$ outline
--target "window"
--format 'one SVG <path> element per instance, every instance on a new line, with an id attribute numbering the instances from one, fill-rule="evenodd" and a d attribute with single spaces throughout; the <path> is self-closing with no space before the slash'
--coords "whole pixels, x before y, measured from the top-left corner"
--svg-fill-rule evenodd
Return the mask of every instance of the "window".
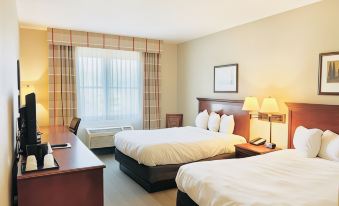
<path id="1" fill-rule="evenodd" d="M 99 122 L 106 121 L 117 124 L 131 124 L 136 127 L 141 127 L 142 121 L 142 74 L 141 53 L 132 51 L 127 51 L 79 47 L 76 51 L 77 83 L 78 114 L 84 120 L 88 122 Z"/>

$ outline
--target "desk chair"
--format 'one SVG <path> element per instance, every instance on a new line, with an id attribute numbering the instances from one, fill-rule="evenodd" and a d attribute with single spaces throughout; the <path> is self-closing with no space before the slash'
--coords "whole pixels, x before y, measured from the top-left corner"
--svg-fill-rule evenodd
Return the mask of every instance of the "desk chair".
<path id="1" fill-rule="evenodd" d="M 70 131 L 76 135 L 77 135 L 77 133 L 81 120 L 80 118 L 74 117 L 71 122 L 69 128 Z"/>

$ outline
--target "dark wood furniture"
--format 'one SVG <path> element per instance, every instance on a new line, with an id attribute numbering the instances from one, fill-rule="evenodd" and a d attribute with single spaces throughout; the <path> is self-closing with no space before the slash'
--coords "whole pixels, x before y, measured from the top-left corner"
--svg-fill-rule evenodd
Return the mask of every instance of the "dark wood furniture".
<path id="1" fill-rule="evenodd" d="M 235 145 L 235 157 L 237 158 L 241 158 L 253 156 L 264 154 L 272 152 L 279 150 L 281 150 L 281 148 L 277 148 L 273 149 L 267 148 L 263 145 L 256 146 L 249 143 L 245 143 L 243 144 L 239 144 Z"/>
<path id="2" fill-rule="evenodd" d="M 177 127 L 182 127 L 183 125 L 183 114 L 166 114 L 166 128 Z"/>
<path id="3" fill-rule="evenodd" d="M 62 205 L 67 206 L 81 205 L 84 206 L 103 206 L 103 169 L 105 166 L 74 134 L 69 131 L 67 127 L 49 127 L 41 129 L 43 133 L 43 142 L 49 142 L 52 144 L 71 143 L 72 148 L 62 149 L 54 149 L 53 154 L 60 167 L 59 169 L 41 171 L 22 174 L 20 167 L 20 160 L 18 166 L 19 168 L 17 176 L 18 198 L 18 206 L 37 206 L 41 205 L 58 206 Z"/>
<path id="4" fill-rule="evenodd" d="M 288 117 L 289 119 L 288 124 L 288 148 L 294 148 L 293 143 L 294 132 L 298 126 L 303 126 L 309 128 L 318 128 L 324 130 L 330 130 L 336 133 L 339 133 L 339 105 L 310 104 L 302 103 L 286 103 L 288 107 L 289 112 Z M 196 206 L 197 204 L 185 193 L 178 190 L 177 194 L 177 198 L 176 205 L 179 206 Z"/>
<path id="5" fill-rule="evenodd" d="M 224 114 L 228 115 L 232 115 L 234 116 L 235 124 L 234 132 L 232 133 L 245 137 L 248 143 L 249 133 L 250 135 L 250 116 L 247 111 L 243 111 L 242 108 L 244 101 L 242 100 L 237 100 L 219 99 L 201 98 L 197 98 L 199 102 L 199 112 L 201 112 L 205 110 L 206 109 L 209 113 L 213 111 L 217 113 L 221 116 Z"/>
<path id="6" fill-rule="evenodd" d="M 288 116 L 289 120 L 288 131 L 288 148 L 294 148 L 293 143 L 293 136 L 295 131 L 298 126 L 303 126 L 307 128 L 316 128 L 320 129 L 324 131 L 326 130 L 330 130 L 336 133 L 339 133 L 339 105 L 329 105 L 317 104 L 295 103 L 286 103 L 288 107 L 289 112 Z"/>
<path id="7" fill-rule="evenodd" d="M 133 159 L 127 156 L 117 149 L 116 148 L 115 158 L 120 164 L 120 170 L 124 172 L 142 186 L 146 191 L 150 192 L 154 192 L 175 187 L 175 178 L 178 170 L 183 164 L 164 165 L 154 166 L 150 167 L 139 163 Z M 221 115 L 223 114 L 234 115 L 235 123 L 235 127 L 234 134 L 242 136 L 246 138 L 249 137 L 249 114 L 242 110 L 243 101 L 239 100 L 211 99 L 203 98 L 198 98 L 199 102 L 199 112 L 200 112 L 206 109 L 210 112 L 213 111 L 218 113 Z M 228 153 L 209 158 L 203 160 L 211 160 L 233 158 L 235 157 L 235 153 Z"/>

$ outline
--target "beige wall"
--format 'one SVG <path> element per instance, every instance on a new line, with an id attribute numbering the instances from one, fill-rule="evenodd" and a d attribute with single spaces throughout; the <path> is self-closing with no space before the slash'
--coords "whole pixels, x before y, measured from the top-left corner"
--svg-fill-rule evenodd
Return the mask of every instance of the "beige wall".
<path id="1" fill-rule="evenodd" d="M 0 112 L 1 116 L 0 127 L 0 198 L 0 206 L 7 206 L 11 205 L 11 173 L 13 157 L 13 146 L 15 127 L 15 120 L 18 116 L 17 109 L 17 96 L 18 94 L 16 76 L 16 62 L 19 56 L 19 49 L 18 24 L 15 1 L 11 0 L 2 0 L 0 3 L 0 74 Z"/>
<path id="2" fill-rule="evenodd" d="M 177 105 L 177 44 L 164 44 L 164 53 L 162 54 L 161 63 L 162 64 L 161 71 L 161 126 L 165 128 L 166 122 L 166 114 L 177 113 L 178 108 Z"/>
<path id="3" fill-rule="evenodd" d="M 213 97 L 231 99 L 243 99 L 247 96 L 257 96 L 260 100 L 269 95 L 275 97 L 280 103 L 282 111 L 287 112 L 283 102 L 301 102 L 335 104 L 339 104 L 339 96 L 317 96 L 318 61 L 320 52 L 339 51 L 339 0 L 326 0 L 319 3 L 271 17 L 191 41 L 179 45 L 178 52 L 178 109 L 184 114 L 186 126 L 193 124 L 198 107 L 196 97 Z M 232 63 L 239 63 L 239 94 L 219 94 L 213 93 L 213 66 L 218 65 L 229 64 Z M 273 124 L 273 141 L 279 144 L 279 146 L 286 147 L 287 141 L 287 124 Z M 251 124 L 251 137 L 261 136 L 267 137 L 269 133 L 269 125 L 265 122 L 256 121 Z"/>
<path id="4" fill-rule="evenodd" d="M 47 31 L 43 30 L 28 29 L 20 28 L 20 47 L 21 69 L 22 85 L 33 85 L 37 95 L 37 102 L 41 104 L 47 111 L 37 114 L 39 125 L 42 126 L 49 124 L 48 111 L 48 54 Z M 177 113 L 177 45 L 164 43 L 164 52 L 161 57 L 162 61 L 161 74 L 161 109 L 162 127 L 165 127 L 165 117 L 166 113 Z"/>
<path id="5" fill-rule="evenodd" d="M 37 101 L 37 119 L 39 126 L 45 126 L 49 125 L 48 104 L 48 54 L 47 31 L 43 30 L 25 29 L 21 28 L 20 31 L 20 50 L 21 72 L 21 86 L 25 88 L 25 85 L 31 85 L 35 90 Z"/>

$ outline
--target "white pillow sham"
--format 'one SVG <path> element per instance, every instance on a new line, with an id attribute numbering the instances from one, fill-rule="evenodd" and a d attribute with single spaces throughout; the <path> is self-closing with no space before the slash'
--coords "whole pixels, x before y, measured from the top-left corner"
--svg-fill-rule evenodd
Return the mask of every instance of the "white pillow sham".
<path id="1" fill-rule="evenodd" d="M 220 121 L 220 115 L 214 112 L 211 112 L 209 116 L 208 123 L 208 129 L 212 131 L 217 132 L 219 131 Z"/>
<path id="2" fill-rule="evenodd" d="M 227 115 L 223 114 L 221 117 L 220 126 L 219 132 L 229 134 L 233 134 L 235 125 L 234 116 L 232 115 Z"/>
<path id="3" fill-rule="evenodd" d="M 329 130 L 326 130 L 323 134 L 321 138 L 321 147 L 318 156 L 320 157 L 328 160 L 339 161 L 339 135 Z"/>
<path id="4" fill-rule="evenodd" d="M 321 137 L 323 133 L 324 132 L 319 129 L 308 129 L 302 126 L 299 126 L 296 130 L 294 135 L 293 142 L 295 148 L 298 153 L 304 157 L 313 158 L 317 156 L 320 150 L 321 144 Z"/>
<path id="5" fill-rule="evenodd" d="M 204 110 L 204 111 L 199 113 L 196 117 L 195 122 L 196 127 L 198 127 L 203 129 L 207 129 L 208 125 L 209 115 L 207 111 L 208 110 Z"/>

